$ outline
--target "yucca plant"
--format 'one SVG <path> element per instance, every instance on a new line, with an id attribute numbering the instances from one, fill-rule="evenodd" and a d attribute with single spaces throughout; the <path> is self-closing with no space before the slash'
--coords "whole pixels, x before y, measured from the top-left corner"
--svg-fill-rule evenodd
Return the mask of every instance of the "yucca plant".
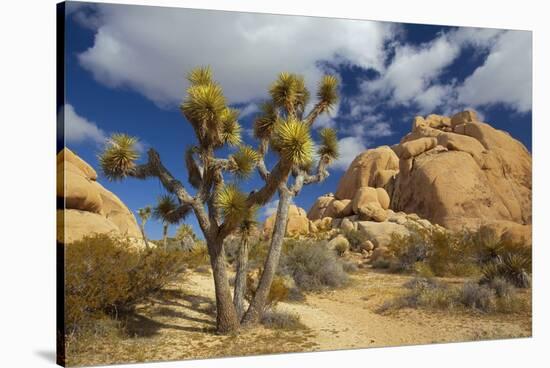
<path id="1" fill-rule="evenodd" d="M 176 235 L 175 236 L 176 240 L 180 241 L 183 249 L 188 251 L 192 251 L 197 240 L 197 237 L 192 227 L 189 224 L 185 223 L 180 225 L 176 231 Z"/>
<path id="2" fill-rule="evenodd" d="M 137 139 L 124 135 L 114 135 L 105 147 L 99 158 L 103 172 L 110 180 L 120 180 L 130 177 L 140 179 L 157 178 L 169 194 L 161 198 L 153 213 L 166 224 L 178 223 L 190 210 L 194 213 L 207 245 L 215 286 L 217 314 L 217 329 L 220 334 L 237 330 L 241 324 L 233 302 L 228 280 L 223 247 L 225 238 L 242 227 L 244 220 L 250 218 L 251 209 L 264 205 L 278 192 L 279 204 L 273 235 L 258 288 L 241 323 L 250 324 L 257 323 L 263 311 L 280 255 L 288 214 L 288 209 L 293 197 L 299 193 L 304 185 L 324 180 L 328 176 L 327 167 L 337 155 L 336 137 L 325 131 L 321 132 L 321 145 L 316 173 L 312 174 L 314 147 L 311 130 L 314 121 L 321 114 L 329 111 L 337 101 L 337 79 L 331 76 L 324 77 L 321 81 L 316 95 L 318 99 L 310 112 L 306 114 L 310 94 L 302 76 L 282 72 L 269 90 L 270 100 L 263 103 L 261 115 L 255 121 L 254 132 L 259 142 L 257 148 L 242 145 L 239 112 L 228 105 L 221 86 L 214 79 L 212 71 L 208 66 L 192 70 L 187 76 L 189 84 L 185 97 L 180 106 L 181 112 L 196 134 L 196 144 L 186 148 L 185 159 L 189 183 L 196 189 L 196 195 L 191 195 L 180 181 L 164 166 L 157 151 L 149 148 L 146 161 L 138 164 L 139 156 L 136 147 Z M 238 179 L 246 179 L 256 169 L 264 182 L 262 186 L 247 193 L 242 192 L 236 184 L 226 184 L 224 176 L 229 175 Z M 278 157 L 276 162 L 269 170 L 264 160 L 271 144 Z M 237 151 L 225 158 L 216 157 L 215 152 L 225 146 L 238 146 Z"/>
<path id="3" fill-rule="evenodd" d="M 515 286 L 521 288 L 528 288 L 531 284 L 531 259 L 525 255 L 517 254 L 505 254 L 504 256 L 500 256 L 487 264 L 482 269 L 482 274 L 481 283 L 489 283 L 496 279 L 501 278 L 506 280 Z"/>
<path id="4" fill-rule="evenodd" d="M 257 163 L 261 158 L 260 154 L 250 146 L 241 146 L 238 151 L 229 157 L 231 167 L 230 171 L 231 171 L 239 178 L 247 178 L 251 175 L 255 168 Z"/>
<path id="5" fill-rule="evenodd" d="M 164 248 L 167 248 L 167 243 L 168 229 L 169 225 L 177 224 L 182 221 L 185 216 L 187 211 L 182 212 L 179 207 L 177 202 L 173 195 L 163 195 L 158 198 L 158 201 L 152 212 L 154 218 L 162 222 L 163 226 L 163 244 Z"/>
<path id="6" fill-rule="evenodd" d="M 291 184 L 285 179 L 278 191 L 279 201 L 270 246 L 258 287 L 242 322 L 247 325 L 254 324 L 259 321 L 264 310 L 280 256 L 288 219 L 288 211 L 294 197 L 300 193 L 304 185 L 325 181 L 329 174 L 326 167 L 338 157 L 337 135 L 333 130 L 322 130 L 320 134 L 321 142 L 318 152 L 319 157 L 315 174 L 311 173 L 313 165 L 314 144 L 311 135 L 311 128 L 318 116 L 331 110 L 338 100 L 338 80 L 333 76 L 325 76 L 319 84 L 317 94 L 318 101 L 306 116 L 304 110 L 310 96 L 302 77 L 287 73 L 282 73 L 270 89 L 271 100 L 263 104 L 261 114 L 255 121 L 254 134 L 260 141 L 260 153 L 265 154 L 269 146 L 283 158 L 292 163 L 292 174 L 295 181 Z M 274 174 L 267 171 L 261 159 L 258 168 L 261 177 L 267 180 Z"/>
<path id="7" fill-rule="evenodd" d="M 104 174 L 110 181 L 120 180 L 132 174 L 132 173 L 135 168 L 135 162 L 138 158 L 139 154 L 136 148 L 137 140 L 136 138 L 123 134 L 116 133 L 111 136 L 99 158 L 100 164 L 103 169 Z"/>
<path id="8" fill-rule="evenodd" d="M 149 244 L 147 238 L 145 230 L 145 226 L 152 214 L 152 210 L 151 206 L 148 206 L 138 209 L 138 215 L 140 218 L 140 227 L 143 239 L 147 249 L 148 247 L 149 249 Z"/>

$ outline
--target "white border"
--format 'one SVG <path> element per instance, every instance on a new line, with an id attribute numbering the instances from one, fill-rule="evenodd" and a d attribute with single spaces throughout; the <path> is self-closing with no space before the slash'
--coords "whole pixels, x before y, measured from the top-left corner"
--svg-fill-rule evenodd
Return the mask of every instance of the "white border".
<path id="1" fill-rule="evenodd" d="M 2 341 L 0 359 L 2 367 L 33 367 L 52 366 L 55 346 L 55 255 L 54 251 L 55 227 L 54 208 L 55 162 L 55 0 L 1 2 L 1 65 L 0 92 L 2 96 L 0 153 L 2 158 L 0 224 L 2 240 L 0 262 L 1 297 L 0 332 Z M 548 149 L 545 145 L 550 122 L 549 91 L 549 28 L 545 3 L 541 1 L 493 1 L 465 0 L 449 2 L 438 0 L 339 1 L 245 0 L 170 0 L 138 1 L 116 1 L 122 3 L 187 7 L 394 21 L 407 22 L 522 29 L 534 30 L 534 99 L 533 103 L 534 197 L 534 338 L 527 339 L 329 352 L 149 364 L 147 367 L 262 367 L 301 366 L 328 367 L 355 366 L 488 367 L 542 366 L 548 355 L 549 329 L 549 292 L 545 289 L 548 276 L 549 246 L 545 225 L 548 221 L 544 209 L 548 208 Z"/>

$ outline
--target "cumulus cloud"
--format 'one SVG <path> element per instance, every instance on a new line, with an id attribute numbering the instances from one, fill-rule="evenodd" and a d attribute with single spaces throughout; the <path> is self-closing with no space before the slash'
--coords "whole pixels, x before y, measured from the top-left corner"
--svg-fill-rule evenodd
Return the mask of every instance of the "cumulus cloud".
<path id="1" fill-rule="evenodd" d="M 441 107 L 445 111 L 456 111 L 470 107 L 479 108 L 489 105 L 502 103 L 519 112 L 525 112 L 531 110 L 532 62 L 531 32 L 521 31 L 507 31 L 491 29 L 461 28 L 440 35 L 433 40 L 418 46 L 398 43 L 395 47 L 395 55 L 388 66 L 377 79 L 363 83 L 362 90 L 371 100 L 373 95 L 380 100 L 385 99 L 386 103 L 414 107 L 417 113 L 430 113 Z M 443 72 L 452 65 L 467 47 L 473 47 L 476 52 L 486 52 L 487 56 L 479 67 L 462 81 L 453 80 L 443 84 L 439 79 Z M 360 108 L 354 107 L 351 112 L 360 113 Z"/>
<path id="2" fill-rule="evenodd" d="M 90 140 L 98 144 L 103 143 L 106 139 L 106 135 L 104 131 L 98 127 L 96 123 L 90 121 L 82 116 L 78 115 L 71 104 L 65 104 L 64 108 L 65 140 L 70 143 L 79 143 Z"/>
<path id="3" fill-rule="evenodd" d="M 465 105 L 480 106 L 501 103 L 507 104 L 520 112 L 526 112 L 531 110 L 532 98 L 532 33 L 525 31 L 509 31 L 502 34 L 498 39 L 484 63 L 471 74 L 457 90 L 458 102 Z"/>
<path id="4" fill-rule="evenodd" d="M 264 96 L 270 83 L 283 70 L 304 74 L 309 87 L 314 90 L 323 73 L 317 62 L 322 60 L 333 62 L 346 62 L 366 68 L 380 70 L 384 67 L 385 51 L 383 45 L 395 35 L 395 26 L 389 23 L 320 18 L 165 8 L 159 7 L 127 6 L 99 4 L 93 18 L 99 20 L 93 46 L 78 56 L 81 65 L 92 73 L 97 81 L 111 87 L 126 87 L 136 90 L 161 106 L 179 103 L 183 97 L 186 85 L 185 73 L 197 65 L 212 65 L 217 80 L 224 88 L 230 103 L 246 102 Z"/>
<path id="5" fill-rule="evenodd" d="M 431 81 L 440 75 L 444 68 L 450 65 L 454 59 L 458 56 L 460 49 L 458 45 L 452 43 L 446 35 L 442 35 L 435 40 L 429 43 L 418 46 L 409 45 L 407 44 L 396 47 L 393 60 L 380 79 L 364 83 L 364 89 L 366 93 L 380 93 L 384 95 L 391 95 L 393 102 L 399 104 L 407 104 L 415 100 L 418 95 L 427 89 Z"/>

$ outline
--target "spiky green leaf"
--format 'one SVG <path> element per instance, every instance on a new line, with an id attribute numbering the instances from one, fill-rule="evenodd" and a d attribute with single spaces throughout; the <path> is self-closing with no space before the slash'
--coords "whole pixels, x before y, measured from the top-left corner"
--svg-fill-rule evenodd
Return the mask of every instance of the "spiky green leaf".
<path id="1" fill-rule="evenodd" d="M 295 119 L 290 119 L 288 120 L 279 122 L 276 125 L 272 141 L 273 148 L 285 159 L 299 166 L 306 165 L 312 161 L 314 147 L 310 132 L 308 125 Z"/>
<path id="2" fill-rule="evenodd" d="M 248 209 L 246 202 L 247 198 L 246 194 L 240 191 L 236 185 L 231 184 L 225 186 L 217 193 L 216 200 L 216 204 L 221 211 L 225 221 L 228 222 L 235 223 L 242 219 Z"/>
<path id="3" fill-rule="evenodd" d="M 141 218 L 142 222 L 145 222 L 151 217 L 152 213 L 152 208 L 151 206 L 148 206 L 138 209 L 138 216 Z"/>
<path id="4" fill-rule="evenodd" d="M 241 146 L 238 151 L 234 154 L 230 156 L 231 170 L 237 177 L 242 178 L 246 178 L 250 176 L 254 169 L 257 163 L 260 159 L 260 154 L 250 146 Z"/>
<path id="5" fill-rule="evenodd" d="M 185 223 L 180 225 L 176 231 L 176 233 L 175 238 L 179 240 L 183 240 L 189 237 L 195 241 L 197 237 L 193 230 L 193 229 L 189 224 Z"/>
<path id="6" fill-rule="evenodd" d="M 100 165 L 105 176 L 110 180 L 120 180 L 131 174 L 135 167 L 136 166 L 135 161 L 139 158 L 139 154 L 136 148 L 137 138 L 124 134 L 117 133 L 112 135 L 110 139 L 108 139 L 102 153 L 99 156 Z"/>
<path id="7" fill-rule="evenodd" d="M 222 113 L 220 117 L 220 121 L 222 125 L 220 134 L 222 143 L 231 145 L 236 146 L 241 143 L 241 127 L 237 120 L 238 119 L 239 111 L 231 108 L 226 108 Z"/>
<path id="8" fill-rule="evenodd" d="M 261 114 L 256 120 L 254 126 L 254 134 L 256 138 L 261 139 L 266 139 L 270 137 L 273 131 L 276 122 L 278 117 L 277 109 L 272 102 L 264 102 L 261 107 Z"/>
<path id="9" fill-rule="evenodd" d="M 187 78 L 192 85 L 200 85 L 209 84 L 213 82 L 212 75 L 212 71 L 209 65 L 208 66 L 200 67 L 195 68 L 188 73 Z"/>
<path id="10" fill-rule="evenodd" d="M 161 221 L 166 224 L 176 224 L 180 222 L 188 213 L 188 209 L 184 206 L 182 210 L 174 196 L 169 194 L 166 194 L 159 197 L 156 205 L 153 210 L 153 217 Z"/>
<path id="11" fill-rule="evenodd" d="M 223 94 L 222 88 L 218 85 L 212 82 L 207 84 L 193 85 L 187 89 L 187 97 L 180 107 L 186 117 L 193 125 L 197 125 L 207 123 L 217 122 L 225 112 L 226 108 L 226 100 Z"/>
<path id="12" fill-rule="evenodd" d="M 322 128 L 319 133 L 321 141 L 319 146 L 318 151 L 319 156 L 324 156 L 330 159 L 330 160 L 334 160 L 338 158 L 339 154 L 338 142 L 337 135 L 335 130 L 331 128 Z"/>
<path id="13" fill-rule="evenodd" d="M 329 75 L 325 75 L 319 84 L 317 95 L 319 101 L 322 105 L 324 111 L 330 110 L 337 102 L 339 97 L 338 92 L 338 80 L 335 76 Z"/>

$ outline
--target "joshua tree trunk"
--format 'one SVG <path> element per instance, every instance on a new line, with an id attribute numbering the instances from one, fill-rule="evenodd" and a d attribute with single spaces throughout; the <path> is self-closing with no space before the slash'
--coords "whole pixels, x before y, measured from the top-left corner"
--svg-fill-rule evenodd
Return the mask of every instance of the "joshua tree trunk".
<path id="1" fill-rule="evenodd" d="M 147 249 L 149 249 L 150 248 L 148 242 L 145 232 L 144 226 L 146 225 L 142 222 L 140 228 L 142 235 L 146 248 Z"/>
<path id="2" fill-rule="evenodd" d="M 235 284 L 234 291 L 234 303 L 238 319 L 240 320 L 244 313 L 244 296 L 246 289 L 247 285 L 246 284 L 247 280 L 246 280 L 248 264 L 248 255 L 249 251 L 248 236 L 245 234 L 243 234 L 241 243 L 237 259 L 237 264 Z"/>
<path id="3" fill-rule="evenodd" d="M 289 207 L 292 199 L 292 195 L 288 189 L 284 188 L 279 190 L 279 201 L 274 229 L 268 254 L 264 266 L 264 270 L 254 297 L 243 319 L 242 323 L 247 326 L 253 325 L 259 322 L 264 311 L 267 299 L 271 286 L 279 261 L 283 242 L 287 224 Z"/>
<path id="4" fill-rule="evenodd" d="M 216 241 L 216 242 L 208 244 L 208 249 L 212 268 L 215 287 L 217 315 L 217 332 L 223 334 L 235 331 L 239 328 L 239 322 L 233 301 L 232 303 L 231 291 L 226 272 L 223 245 L 223 241 Z"/>
<path id="5" fill-rule="evenodd" d="M 163 224 L 163 243 L 164 249 L 167 249 L 167 240 L 168 228 L 168 224 L 164 223 L 166 224 Z"/>

